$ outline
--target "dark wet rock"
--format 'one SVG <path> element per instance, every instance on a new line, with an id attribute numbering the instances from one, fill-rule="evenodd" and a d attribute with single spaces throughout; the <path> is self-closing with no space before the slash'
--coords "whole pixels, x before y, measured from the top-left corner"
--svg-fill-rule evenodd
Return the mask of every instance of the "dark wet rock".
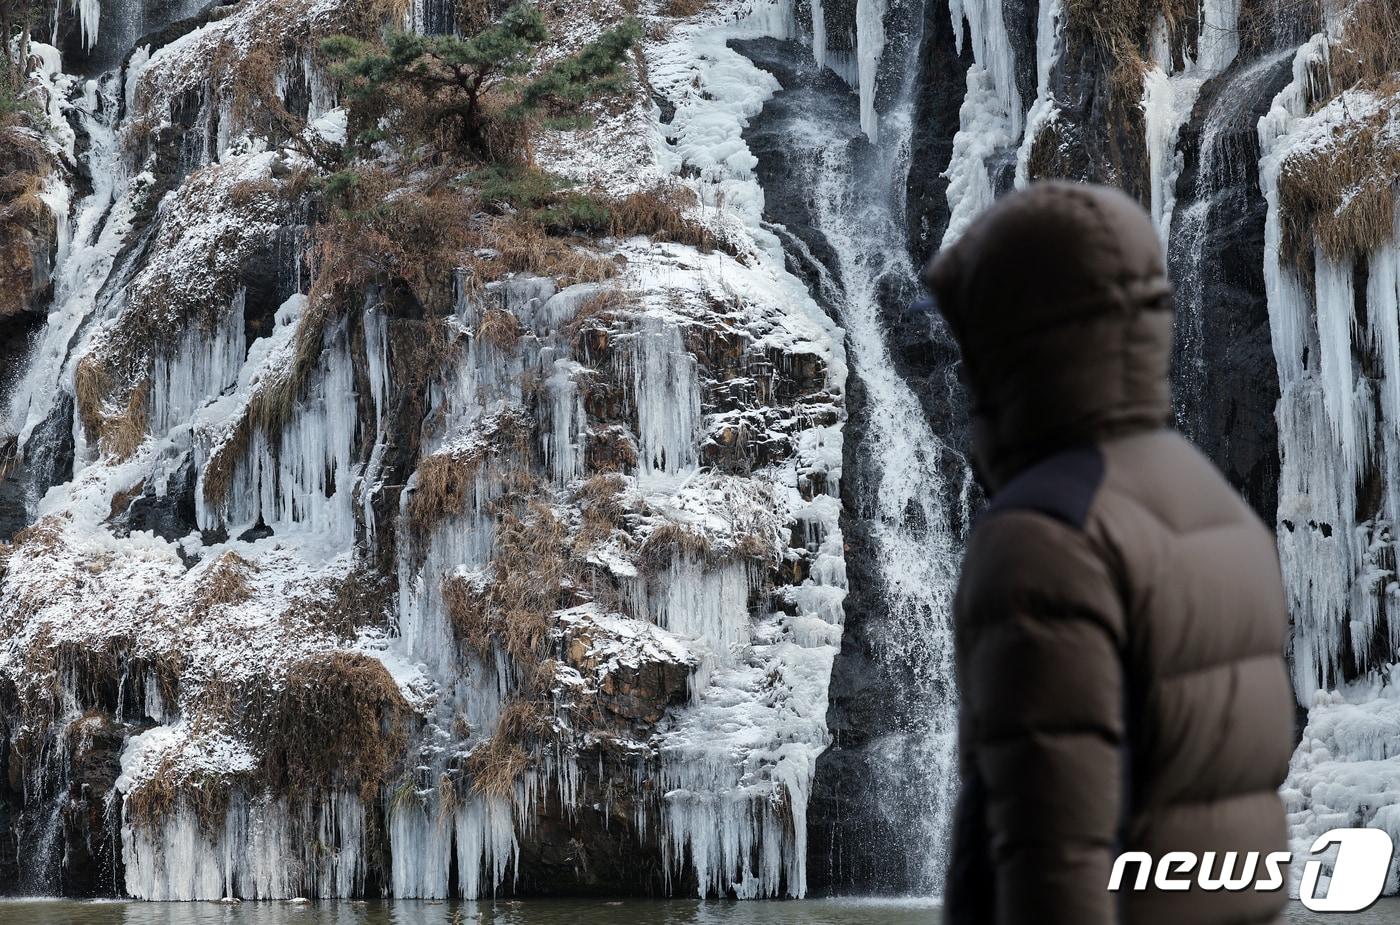
<path id="1" fill-rule="evenodd" d="M 689 869 L 668 875 L 655 830 L 643 837 L 637 831 L 637 802 L 651 800 L 660 781 L 638 774 L 643 756 L 606 745 L 579 754 L 580 766 L 602 769 L 598 778 L 588 774 L 576 808 L 565 810 L 553 796 L 541 807 L 533 831 L 521 841 L 519 883 L 512 892 L 520 895 L 559 896 L 640 897 L 695 894 L 694 878 Z M 629 918 L 625 899 L 616 910 L 619 922 Z M 597 778 L 610 782 L 605 788 L 597 785 Z"/>
<path id="2" fill-rule="evenodd" d="M 1186 160 L 1179 180 L 1170 264 L 1177 290 L 1177 351 L 1174 360 L 1173 381 L 1179 427 L 1216 463 L 1267 524 L 1274 524 L 1279 468 L 1275 411 L 1279 392 L 1263 277 L 1266 204 L 1259 186 L 1257 124 L 1279 90 L 1291 79 L 1291 53 L 1279 53 L 1266 68 L 1242 62 L 1206 87 L 1179 141 Z M 1203 124 L 1211 127 L 1210 176 L 1201 177 Z"/>
<path id="3" fill-rule="evenodd" d="M 246 542 L 250 543 L 274 535 L 274 531 L 259 519 L 259 522 L 241 533 L 237 538 L 241 542 Z"/>
<path id="4" fill-rule="evenodd" d="M 68 478 L 73 471 L 74 447 L 72 428 L 73 407 L 71 397 L 61 395 L 50 415 L 34 429 L 26 456 L 16 457 L 13 443 L 0 441 L 0 540 L 8 540 L 29 523 L 28 507 L 39 500 L 50 486 Z"/>
<path id="5" fill-rule="evenodd" d="M 961 56 L 957 51 L 953 24 L 945 0 L 926 4 L 915 88 L 915 128 L 911 142 L 911 164 L 907 186 L 909 249 L 916 260 L 925 260 L 935 252 L 945 233 L 949 219 L 947 195 L 948 180 L 943 175 L 951 159 L 953 137 L 959 128 L 959 111 L 965 91 L 967 69 L 971 65 L 970 40 L 963 40 Z"/>
<path id="6" fill-rule="evenodd" d="M 880 617 L 887 609 L 869 529 L 879 478 L 878 448 L 867 438 L 867 396 L 859 375 L 847 379 L 841 518 L 849 588 L 842 648 L 833 668 L 827 721 L 834 743 L 820 758 L 809 806 L 808 886 L 815 892 L 903 892 L 921 885 L 921 853 L 907 851 L 906 821 L 881 809 L 889 795 L 878 791 L 881 742 L 903 733 L 906 714 L 898 703 L 911 685 L 902 668 L 881 657 Z M 816 105 L 832 108 L 831 120 L 846 126 L 858 121 L 857 102 L 841 80 L 804 62 L 800 46 L 765 40 L 735 44 L 736 49 L 776 74 L 784 88 L 751 123 L 744 137 L 759 161 L 757 171 L 765 189 L 766 219 L 779 227 L 791 268 L 839 322 L 839 276 L 830 269 L 838 265 L 831 247 L 814 224 L 809 190 L 803 188 L 785 132 L 793 119 L 802 118 Z M 921 295 L 912 277 L 885 277 L 880 301 L 894 366 L 919 397 L 936 430 L 954 449 L 964 442 L 963 400 L 956 378 L 956 351 L 938 319 L 916 303 Z M 942 120 L 937 127 L 915 131 L 916 140 L 936 131 L 944 136 L 920 150 L 949 152 L 964 82 L 959 72 L 956 93 L 942 99 L 944 109 L 923 107 L 920 111 Z M 940 238 L 947 221 L 945 187 L 924 186 L 941 167 L 919 166 L 928 173 L 910 180 L 911 189 L 923 189 L 928 214 L 917 221 Z M 966 466 L 959 451 L 951 448 L 940 463 L 951 485 L 959 484 Z M 929 26 L 951 47 L 952 30 L 938 25 L 947 8 L 931 13 Z M 857 160 L 872 153 L 863 136 L 849 141 Z M 966 67 L 937 57 L 938 66 L 950 72 Z"/>
<path id="7" fill-rule="evenodd" d="M 122 889 L 120 838 L 120 815 L 117 801 L 108 801 L 120 771 L 120 755 L 129 730 L 104 714 L 94 713 L 79 718 L 67 730 L 70 753 L 68 799 L 62 810 L 63 858 L 61 873 L 61 895 L 82 898 L 114 895 Z"/>
<path id="8" fill-rule="evenodd" d="M 161 493 L 149 486 L 129 504 L 123 519 L 125 530 L 114 524 L 114 531 L 119 535 L 133 531 L 147 531 L 168 541 L 177 541 L 197 530 L 195 493 L 197 473 L 191 460 L 187 456 Z"/>
<path id="9" fill-rule="evenodd" d="M 1116 62 L 1110 50 L 1097 43 L 1094 36 L 1081 30 L 1068 29 L 1065 36 L 1065 48 L 1051 76 L 1050 89 L 1060 108 L 1055 121 L 1044 131 L 1032 149 L 1031 174 L 1034 178 L 1063 178 L 1118 186 L 1143 203 L 1149 201 L 1148 163 L 1140 87 L 1115 82 Z"/>
<path id="10" fill-rule="evenodd" d="M 34 24 L 34 33 L 47 39 L 51 36 L 63 55 L 66 71 L 89 76 L 99 74 L 120 64 L 131 49 L 145 45 L 159 47 L 187 33 L 232 0 L 136 0 L 117 9 L 103 3 L 95 42 L 83 33 L 79 5 L 71 3 L 45 4 L 39 6 L 39 21 Z"/>

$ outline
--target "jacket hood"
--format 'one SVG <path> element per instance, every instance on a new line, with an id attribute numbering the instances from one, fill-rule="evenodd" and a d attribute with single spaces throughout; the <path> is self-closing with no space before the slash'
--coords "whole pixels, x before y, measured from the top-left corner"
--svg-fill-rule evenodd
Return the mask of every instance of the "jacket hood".
<path id="1" fill-rule="evenodd" d="M 1171 416 L 1169 375 L 1172 341 L 1171 290 L 1157 233 L 1145 211 L 1125 194 L 1107 187 L 1049 181 L 1006 196 L 982 215 L 957 242 L 941 251 L 922 274 L 960 347 L 974 406 L 974 448 L 978 473 L 992 492 L 1025 467 L 1064 448 L 1127 432 L 1164 426 Z"/>

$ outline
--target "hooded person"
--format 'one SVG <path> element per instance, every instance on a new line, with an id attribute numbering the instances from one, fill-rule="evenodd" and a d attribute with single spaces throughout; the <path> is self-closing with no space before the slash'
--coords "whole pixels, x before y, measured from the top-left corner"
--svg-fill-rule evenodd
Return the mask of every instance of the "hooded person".
<path id="1" fill-rule="evenodd" d="M 1097 925 L 1114 922 L 1214 925 L 1276 922 L 1287 899 L 1282 881 L 1270 891 L 1266 855 L 1288 849 L 1280 794 L 1292 747 L 1292 699 L 1284 661 L 1287 616 L 1273 536 L 1203 456 L 1170 427 L 1171 293 L 1155 228 L 1139 205 L 1117 190 L 1067 183 L 1042 183 L 1003 198 L 930 264 L 923 275 L 961 350 L 973 404 L 975 466 L 991 500 L 970 535 L 955 605 L 961 788 L 945 897 L 945 922 L 955 925 Z M 1145 852 L 1155 862 L 1170 852 L 1191 852 L 1195 864 L 1175 863 L 1164 881 L 1155 863 L 1145 890 L 1135 890 L 1141 864 L 1127 864 L 1121 890 L 1108 891 L 1115 860 L 1122 852 Z M 1205 890 L 1199 884 L 1223 876 L 1249 884 L 1245 888 Z"/>

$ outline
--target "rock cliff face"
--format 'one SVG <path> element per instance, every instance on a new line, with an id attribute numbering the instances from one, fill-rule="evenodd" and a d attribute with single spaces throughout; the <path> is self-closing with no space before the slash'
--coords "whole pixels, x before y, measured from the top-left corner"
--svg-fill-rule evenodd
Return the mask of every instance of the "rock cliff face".
<path id="1" fill-rule="evenodd" d="M 1343 818 L 1400 830 L 1392 719 L 1396 402 L 1396 147 L 1392 5 L 1382 0 L 1305 5 L 1259 0 L 1098 5 L 1066 0 L 736 0 L 598 5 L 585 25 L 567 3 L 543 5 L 551 35 L 524 71 L 543 74 L 632 14 L 643 35 L 605 91 L 487 144 L 524 152 L 496 164 L 460 150 L 401 86 L 370 108 L 324 39 L 340 34 L 352 47 L 485 28 L 505 10 L 445 0 L 106 0 L 45 10 L 21 68 L 24 105 L 0 125 L 0 142 L 27 153 L 0 186 L 0 717 L 0 891 L 161 898 L 588 893 L 798 896 L 810 889 L 938 891 L 954 777 L 955 692 L 947 620 L 961 538 L 981 500 L 965 457 L 966 413 L 953 345 L 914 287 L 915 268 L 1005 190 L 1051 175 L 1119 184 L 1153 210 L 1178 284 L 1177 420 L 1278 530 L 1296 628 L 1291 655 L 1306 722 L 1287 793 L 1299 842 Z"/>
<path id="2" fill-rule="evenodd" d="M 838 515 L 846 369 L 840 332 L 785 267 L 778 241 L 760 224 L 739 126 L 772 86 L 725 44 L 718 11 L 695 23 L 649 12 L 650 35 L 584 128 L 537 130 L 532 163 L 615 223 L 589 233 L 535 221 L 472 182 L 402 167 L 392 149 L 358 155 L 318 41 L 338 33 L 442 29 L 442 16 L 395 4 L 246 2 L 214 7 L 61 8 L 53 45 L 37 44 L 33 88 L 62 167 L 46 177 L 56 232 L 6 225 L 27 250 L 54 261 L 53 285 L 30 283 L 20 309 L 40 319 L 7 341 L 4 614 L 0 890 L 184 898 L 588 892 L 795 894 L 805 891 L 805 805 L 825 731 L 828 678 L 839 641 L 845 581 Z M 361 211 L 338 205 L 327 165 L 341 162 L 370 190 Z M 594 38 L 561 20 L 545 61 Z"/>

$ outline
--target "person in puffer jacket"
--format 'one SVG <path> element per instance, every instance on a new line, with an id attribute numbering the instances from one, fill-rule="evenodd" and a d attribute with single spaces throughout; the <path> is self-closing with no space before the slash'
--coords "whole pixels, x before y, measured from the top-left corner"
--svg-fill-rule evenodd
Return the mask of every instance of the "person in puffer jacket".
<path id="1" fill-rule="evenodd" d="M 1279 795 L 1292 748 L 1293 705 L 1284 659 L 1287 616 L 1274 537 L 1206 459 L 1170 427 L 1171 292 L 1155 228 L 1138 204 L 1119 191 L 1056 181 L 1032 186 L 999 201 L 924 270 L 924 278 L 959 345 L 973 402 L 975 468 L 990 498 L 968 541 L 954 613 L 960 704 L 960 776 L 944 921 L 953 925 L 1235 924 L 1277 922 L 1287 888 L 1204 891 L 1198 884 L 1199 864 L 1179 877 L 1186 889 L 1157 889 L 1155 868 L 1147 890 L 1107 890 L 1115 858 L 1123 851 L 1214 853 L 1213 877 L 1233 851 L 1236 876 L 1252 856 L 1263 881 L 1267 853 L 1287 850 L 1284 812 Z M 1123 881 L 1131 888 L 1139 867 L 1132 865 Z"/>

